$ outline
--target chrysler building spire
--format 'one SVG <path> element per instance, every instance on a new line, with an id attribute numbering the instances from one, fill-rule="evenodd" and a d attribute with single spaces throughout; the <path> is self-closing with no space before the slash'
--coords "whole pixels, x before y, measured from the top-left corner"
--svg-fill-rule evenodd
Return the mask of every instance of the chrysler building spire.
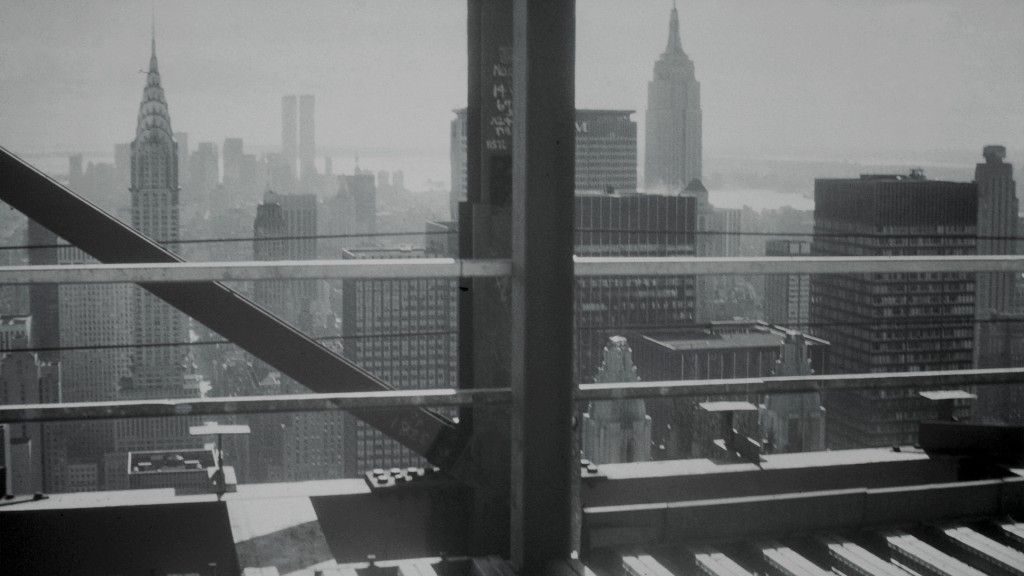
<path id="1" fill-rule="evenodd" d="M 155 31 L 155 7 L 151 19 L 151 63 L 155 62 L 156 56 Z"/>
<path id="2" fill-rule="evenodd" d="M 156 51 L 155 30 L 155 8 L 151 20 L 151 55 L 147 79 L 147 86 L 154 85 L 159 85 L 159 75 Z"/>
<path id="3" fill-rule="evenodd" d="M 170 142 L 173 138 L 168 108 L 161 82 L 157 60 L 155 38 L 155 17 L 151 26 L 151 57 L 142 99 L 139 109 L 136 138 L 150 135 L 155 131 L 163 132 L 166 138 L 161 137 L 160 140 Z M 177 175 L 175 174 L 170 184 L 177 188 Z M 167 151 L 176 155 L 176 151 Z"/>

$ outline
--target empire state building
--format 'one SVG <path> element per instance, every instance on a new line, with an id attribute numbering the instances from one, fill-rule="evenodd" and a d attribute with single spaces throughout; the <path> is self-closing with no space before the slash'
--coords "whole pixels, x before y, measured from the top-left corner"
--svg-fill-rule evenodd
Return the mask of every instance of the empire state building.
<path id="1" fill-rule="evenodd" d="M 674 5 L 671 13 L 668 42 L 665 51 L 654 65 L 654 76 L 648 85 L 648 103 L 646 115 L 646 140 L 645 183 L 647 188 L 670 188 L 680 190 L 692 181 L 701 179 L 702 165 L 702 114 L 700 100 L 700 83 L 695 79 L 694 62 L 684 53 L 680 37 L 678 11 Z"/>
<path id="2" fill-rule="evenodd" d="M 158 68 L 154 33 L 151 43 L 151 55 L 146 82 L 138 114 L 136 136 L 131 145 L 131 168 L 130 181 L 132 225 L 152 240 L 165 244 L 179 240 L 178 144 L 173 140 L 170 118 Z M 131 363 L 131 389 L 123 391 L 130 396 L 166 396 L 166 388 L 180 388 L 184 381 L 184 348 L 172 346 L 147 346 L 152 344 L 187 341 L 187 320 L 182 314 L 141 288 L 136 288 L 133 303 L 133 343 L 143 346 L 134 348 Z"/>

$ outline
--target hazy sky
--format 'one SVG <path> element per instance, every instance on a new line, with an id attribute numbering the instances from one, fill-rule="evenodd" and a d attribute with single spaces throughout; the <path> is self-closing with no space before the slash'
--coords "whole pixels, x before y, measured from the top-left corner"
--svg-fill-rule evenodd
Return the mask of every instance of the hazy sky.
<path id="1" fill-rule="evenodd" d="M 739 153 L 869 157 L 874 150 L 980 150 L 982 143 L 1007 143 L 1012 161 L 1024 162 L 1024 0 L 679 0 L 684 49 L 694 59 L 703 97 L 705 156 Z M 156 3 L 158 56 L 174 129 L 191 133 L 191 143 L 239 135 L 249 144 L 278 145 L 280 137 L 280 96 L 290 93 L 313 93 L 317 99 L 317 143 L 321 146 L 446 154 L 451 110 L 465 104 L 465 0 L 240 1 L 188 0 Z M 49 150 L 109 150 L 114 142 L 132 140 L 149 52 L 150 9 L 148 2 L 100 1 L 5 0 L 0 16 L 0 145 L 22 152 Z M 580 107 L 636 108 L 641 126 L 652 65 L 665 44 L 670 0 L 578 0 L 577 101 Z"/>

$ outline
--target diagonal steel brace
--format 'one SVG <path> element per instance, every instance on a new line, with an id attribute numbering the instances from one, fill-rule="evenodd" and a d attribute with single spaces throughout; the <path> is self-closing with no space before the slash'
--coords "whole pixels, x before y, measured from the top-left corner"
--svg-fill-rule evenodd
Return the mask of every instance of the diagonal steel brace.
<path id="1" fill-rule="evenodd" d="M 217 282 L 187 282 L 183 283 L 139 283 L 143 288 L 311 390 L 319 393 L 391 390 L 387 384 L 312 339 L 234 291 Z M 0 146 L 0 199 L 102 263 L 145 263 L 178 262 L 183 260 L 131 227 L 115 218 L 31 166 Z M 350 413 L 444 469 L 452 471 L 466 444 L 465 432 L 446 417 L 422 408 L 405 407 L 382 410 L 351 409 Z"/>

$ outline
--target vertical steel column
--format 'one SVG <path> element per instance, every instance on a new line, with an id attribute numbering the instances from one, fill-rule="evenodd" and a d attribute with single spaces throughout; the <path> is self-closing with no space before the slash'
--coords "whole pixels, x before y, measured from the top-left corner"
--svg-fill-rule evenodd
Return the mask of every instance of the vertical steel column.
<path id="1" fill-rule="evenodd" d="M 513 83 L 512 78 L 512 0 L 468 0 L 467 201 L 460 206 L 460 258 L 511 258 L 512 122 Z M 472 436 L 468 475 L 476 478 L 470 548 L 474 555 L 509 555 L 510 411 L 508 407 L 477 406 L 463 423 L 471 426 Z M 510 288 L 507 279 L 472 279 L 460 300 L 460 386 L 465 387 L 509 387 Z"/>
<path id="2" fill-rule="evenodd" d="M 569 559 L 573 542 L 570 498 L 574 467 L 579 467 L 572 450 L 573 211 L 574 207 L 575 111 L 575 0 L 514 0 L 514 124 L 513 142 L 511 380 L 513 394 L 511 503 L 512 563 L 521 574 L 538 574 L 553 563 Z"/>

